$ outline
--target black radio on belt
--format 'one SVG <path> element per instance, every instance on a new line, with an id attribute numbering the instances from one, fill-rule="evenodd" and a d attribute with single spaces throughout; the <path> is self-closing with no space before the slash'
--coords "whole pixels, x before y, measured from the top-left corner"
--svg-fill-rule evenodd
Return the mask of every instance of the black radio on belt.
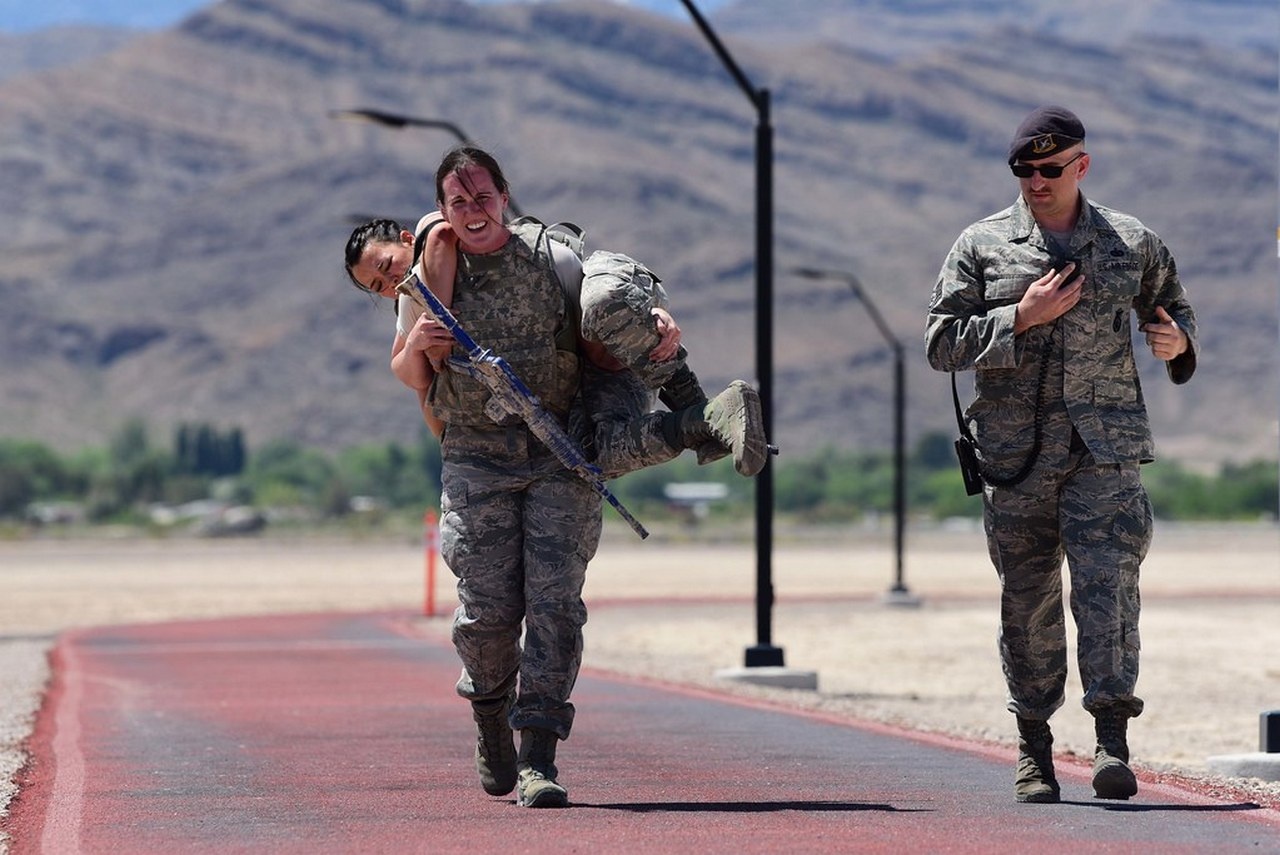
<path id="1" fill-rule="evenodd" d="M 983 482 L 976 453 L 973 442 L 966 436 L 961 436 L 955 442 L 955 446 L 966 494 L 971 496 L 981 494 L 983 490 Z"/>

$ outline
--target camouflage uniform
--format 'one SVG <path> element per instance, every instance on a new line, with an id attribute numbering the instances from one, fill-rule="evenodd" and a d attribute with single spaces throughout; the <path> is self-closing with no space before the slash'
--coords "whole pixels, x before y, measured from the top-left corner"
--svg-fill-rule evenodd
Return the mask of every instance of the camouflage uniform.
<path id="1" fill-rule="evenodd" d="M 653 308 L 669 309 L 669 299 L 658 277 L 642 265 L 623 255 L 607 252 L 595 252 L 584 261 L 581 295 L 582 335 L 586 340 L 603 343 L 611 355 L 637 374 L 648 389 L 659 389 L 686 363 L 683 348 L 676 358 L 654 363 L 648 355 L 661 340 L 652 312 Z"/>
<path id="2" fill-rule="evenodd" d="M 609 371 L 584 361 L 579 403 L 571 416 L 571 434 L 579 440 L 585 455 L 598 466 L 606 478 L 616 478 L 631 472 L 670 461 L 678 456 L 684 449 L 670 444 L 661 432 L 665 411 L 655 411 L 654 395 L 635 372 L 629 370 Z"/>
<path id="3" fill-rule="evenodd" d="M 630 258 L 607 252 L 595 252 L 583 263 L 583 279 L 580 297 L 583 338 L 604 344 L 608 353 L 625 366 L 623 371 L 607 371 L 586 361 L 582 383 L 582 405 L 591 420 L 591 430 L 583 432 L 584 450 L 610 478 L 675 459 L 683 449 L 666 441 L 661 430 L 665 413 L 653 410 L 656 404 L 653 390 L 660 388 L 685 364 L 686 351 L 682 346 L 676 357 L 662 362 L 653 362 L 648 355 L 661 340 L 651 309 L 669 307 L 669 300 L 659 278 Z"/>
<path id="4" fill-rule="evenodd" d="M 1139 567 L 1151 540 L 1151 508 L 1138 474 L 1139 464 L 1153 459 L 1154 447 L 1132 349 L 1131 312 L 1143 323 L 1154 319 L 1159 304 L 1188 336 L 1189 350 L 1165 364 L 1171 381 L 1184 384 L 1194 372 L 1198 351 L 1195 316 L 1177 276 L 1173 259 L 1159 237 L 1130 216 L 1088 202 L 1082 195 L 1080 216 L 1066 253 L 1085 277 L 1081 302 L 1055 322 L 1014 335 L 1015 307 L 1030 283 L 1044 275 L 1057 257 L 1024 200 L 965 229 L 952 248 L 932 295 L 926 333 L 927 358 L 937 371 L 975 370 L 976 398 L 965 414 L 982 454 L 984 471 L 1000 478 L 1018 471 L 1033 446 L 1042 361 L 1047 358 L 1040 418 L 1043 444 L 1031 474 L 1018 485 L 984 488 L 984 521 L 990 553 L 1002 585 L 1000 655 L 1010 695 L 1009 709 L 1022 718 L 1044 720 L 1063 703 L 1067 668 L 1061 573 L 1064 556 L 1071 575 L 1071 607 L 1078 629 L 1078 663 L 1084 688 L 1083 706 L 1094 714 L 1108 709 L 1136 717 L 1143 703 L 1134 693 L 1138 670 Z"/>
<path id="5" fill-rule="evenodd" d="M 441 553 L 457 578 L 459 602 L 451 634 L 465 669 L 456 689 L 470 701 L 502 700 L 519 683 L 519 692 L 509 720 L 512 729 L 539 728 L 567 738 L 575 711 L 569 699 L 580 665 L 586 612 L 581 596 L 586 567 L 598 544 L 601 522 L 599 497 L 589 485 L 563 467 L 518 419 L 490 408 L 488 393 L 479 382 L 458 372 L 444 371 L 432 386 L 428 402 L 445 424 L 443 443 Z M 501 251 L 477 257 L 460 253 L 453 305 L 455 315 L 476 341 L 502 355 L 549 410 L 564 424 L 579 383 L 579 362 L 576 352 L 556 345 L 566 324 L 564 296 L 543 250 L 514 236 Z"/>

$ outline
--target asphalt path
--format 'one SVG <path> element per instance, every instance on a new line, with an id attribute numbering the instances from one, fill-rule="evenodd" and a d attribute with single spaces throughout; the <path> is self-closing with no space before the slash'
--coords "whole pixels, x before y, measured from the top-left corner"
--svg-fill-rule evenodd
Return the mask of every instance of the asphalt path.
<path id="1" fill-rule="evenodd" d="M 1123 803 L 1093 799 L 1085 766 L 1060 765 L 1064 801 L 1057 805 L 1019 805 L 1012 800 L 1012 758 L 1006 751 L 692 689 L 584 670 L 574 694 L 578 719 L 557 760 L 572 803 L 568 810 L 529 810 L 481 791 L 472 764 L 474 729 L 467 706 L 452 691 L 460 668 L 452 648 L 418 631 L 414 615 L 379 613 L 291 616 L 107 627 L 66 633 L 55 647 L 53 686 L 37 721 L 21 792 L 6 823 L 13 853 L 486 853 L 490 852 L 765 853 L 907 852 L 940 853 L 1047 851 L 1213 853 L 1280 852 L 1280 812 L 1245 802 L 1219 801 L 1166 784 L 1142 783 L 1138 797 Z"/>

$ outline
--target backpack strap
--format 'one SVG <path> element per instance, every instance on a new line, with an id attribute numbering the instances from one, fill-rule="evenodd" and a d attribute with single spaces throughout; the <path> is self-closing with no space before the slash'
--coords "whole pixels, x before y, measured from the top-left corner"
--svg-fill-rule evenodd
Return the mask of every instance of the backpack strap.
<path id="1" fill-rule="evenodd" d="M 417 223 L 412 259 L 409 270 L 418 265 L 428 236 L 433 229 L 444 222 L 443 215 L 429 218 L 425 216 Z M 398 316 L 400 305 L 400 296 L 396 297 L 396 311 Z"/>
<path id="2" fill-rule="evenodd" d="M 419 261 L 427 239 L 430 233 L 436 226 L 441 225 L 444 221 L 443 217 L 437 217 L 427 220 L 424 216 L 425 223 L 420 220 L 418 226 L 418 230 L 415 235 L 413 254 L 411 266 L 416 266 Z"/>
<path id="3" fill-rule="evenodd" d="M 566 245 L 548 236 L 545 239 L 553 270 L 561 288 L 565 304 L 567 324 L 557 337 L 557 345 L 561 350 L 577 351 L 580 336 L 582 315 L 581 302 L 581 288 L 583 280 L 582 259 Z"/>
<path id="4" fill-rule="evenodd" d="M 585 257 L 585 230 L 576 224 L 568 221 L 560 221 L 547 226 L 548 238 L 559 242 L 567 246 L 580 260 Z"/>
<path id="5" fill-rule="evenodd" d="M 576 224 L 562 221 L 547 225 L 534 217 L 526 215 L 517 218 L 511 222 L 511 226 L 534 225 L 540 229 L 538 242 L 544 245 L 554 274 L 561 287 L 566 309 L 567 324 L 557 337 L 557 347 L 562 350 L 577 351 L 581 328 L 581 287 L 583 279 L 582 264 L 585 248 L 585 230 Z"/>

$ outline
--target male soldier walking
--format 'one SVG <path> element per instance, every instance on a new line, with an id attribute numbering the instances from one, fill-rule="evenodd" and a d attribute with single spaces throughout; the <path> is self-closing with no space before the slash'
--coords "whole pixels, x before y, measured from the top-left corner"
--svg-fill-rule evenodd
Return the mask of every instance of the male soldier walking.
<path id="1" fill-rule="evenodd" d="M 1196 322 L 1170 254 L 1158 236 L 1133 217 L 1089 202 L 1078 189 L 1090 166 L 1082 122 L 1066 108 L 1046 105 L 1029 114 L 1016 130 L 1007 158 L 1021 192 L 1015 204 L 964 229 L 945 261 L 931 299 L 926 332 L 927 360 L 939 371 L 975 370 L 976 398 L 965 415 L 979 450 L 987 544 L 1001 583 L 1000 657 L 1020 736 L 1014 798 L 1023 802 L 1058 802 L 1061 793 L 1053 770 L 1049 718 L 1064 701 L 1067 664 L 1061 569 L 1065 556 L 1071 577 L 1071 605 L 1078 632 L 1078 664 L 1084 689 L 1083 705 L 1095 718 L 1097 741 L 1092 786 L 1098 798 L 1128 799 L 1138 788 L 1128 764 L 1127 721 L 1144 709 L 1134 692 L 1139 664 L 1139 568 L 1151 541 L 1152 511 L 1139 477 L 1139 464 L 1153 460 L 1153 443 L 1132 349 L 1130 318 L 1135 311 L 1147 343 L 1176 385 L 1189 380 L 1197 364 Z"/>

